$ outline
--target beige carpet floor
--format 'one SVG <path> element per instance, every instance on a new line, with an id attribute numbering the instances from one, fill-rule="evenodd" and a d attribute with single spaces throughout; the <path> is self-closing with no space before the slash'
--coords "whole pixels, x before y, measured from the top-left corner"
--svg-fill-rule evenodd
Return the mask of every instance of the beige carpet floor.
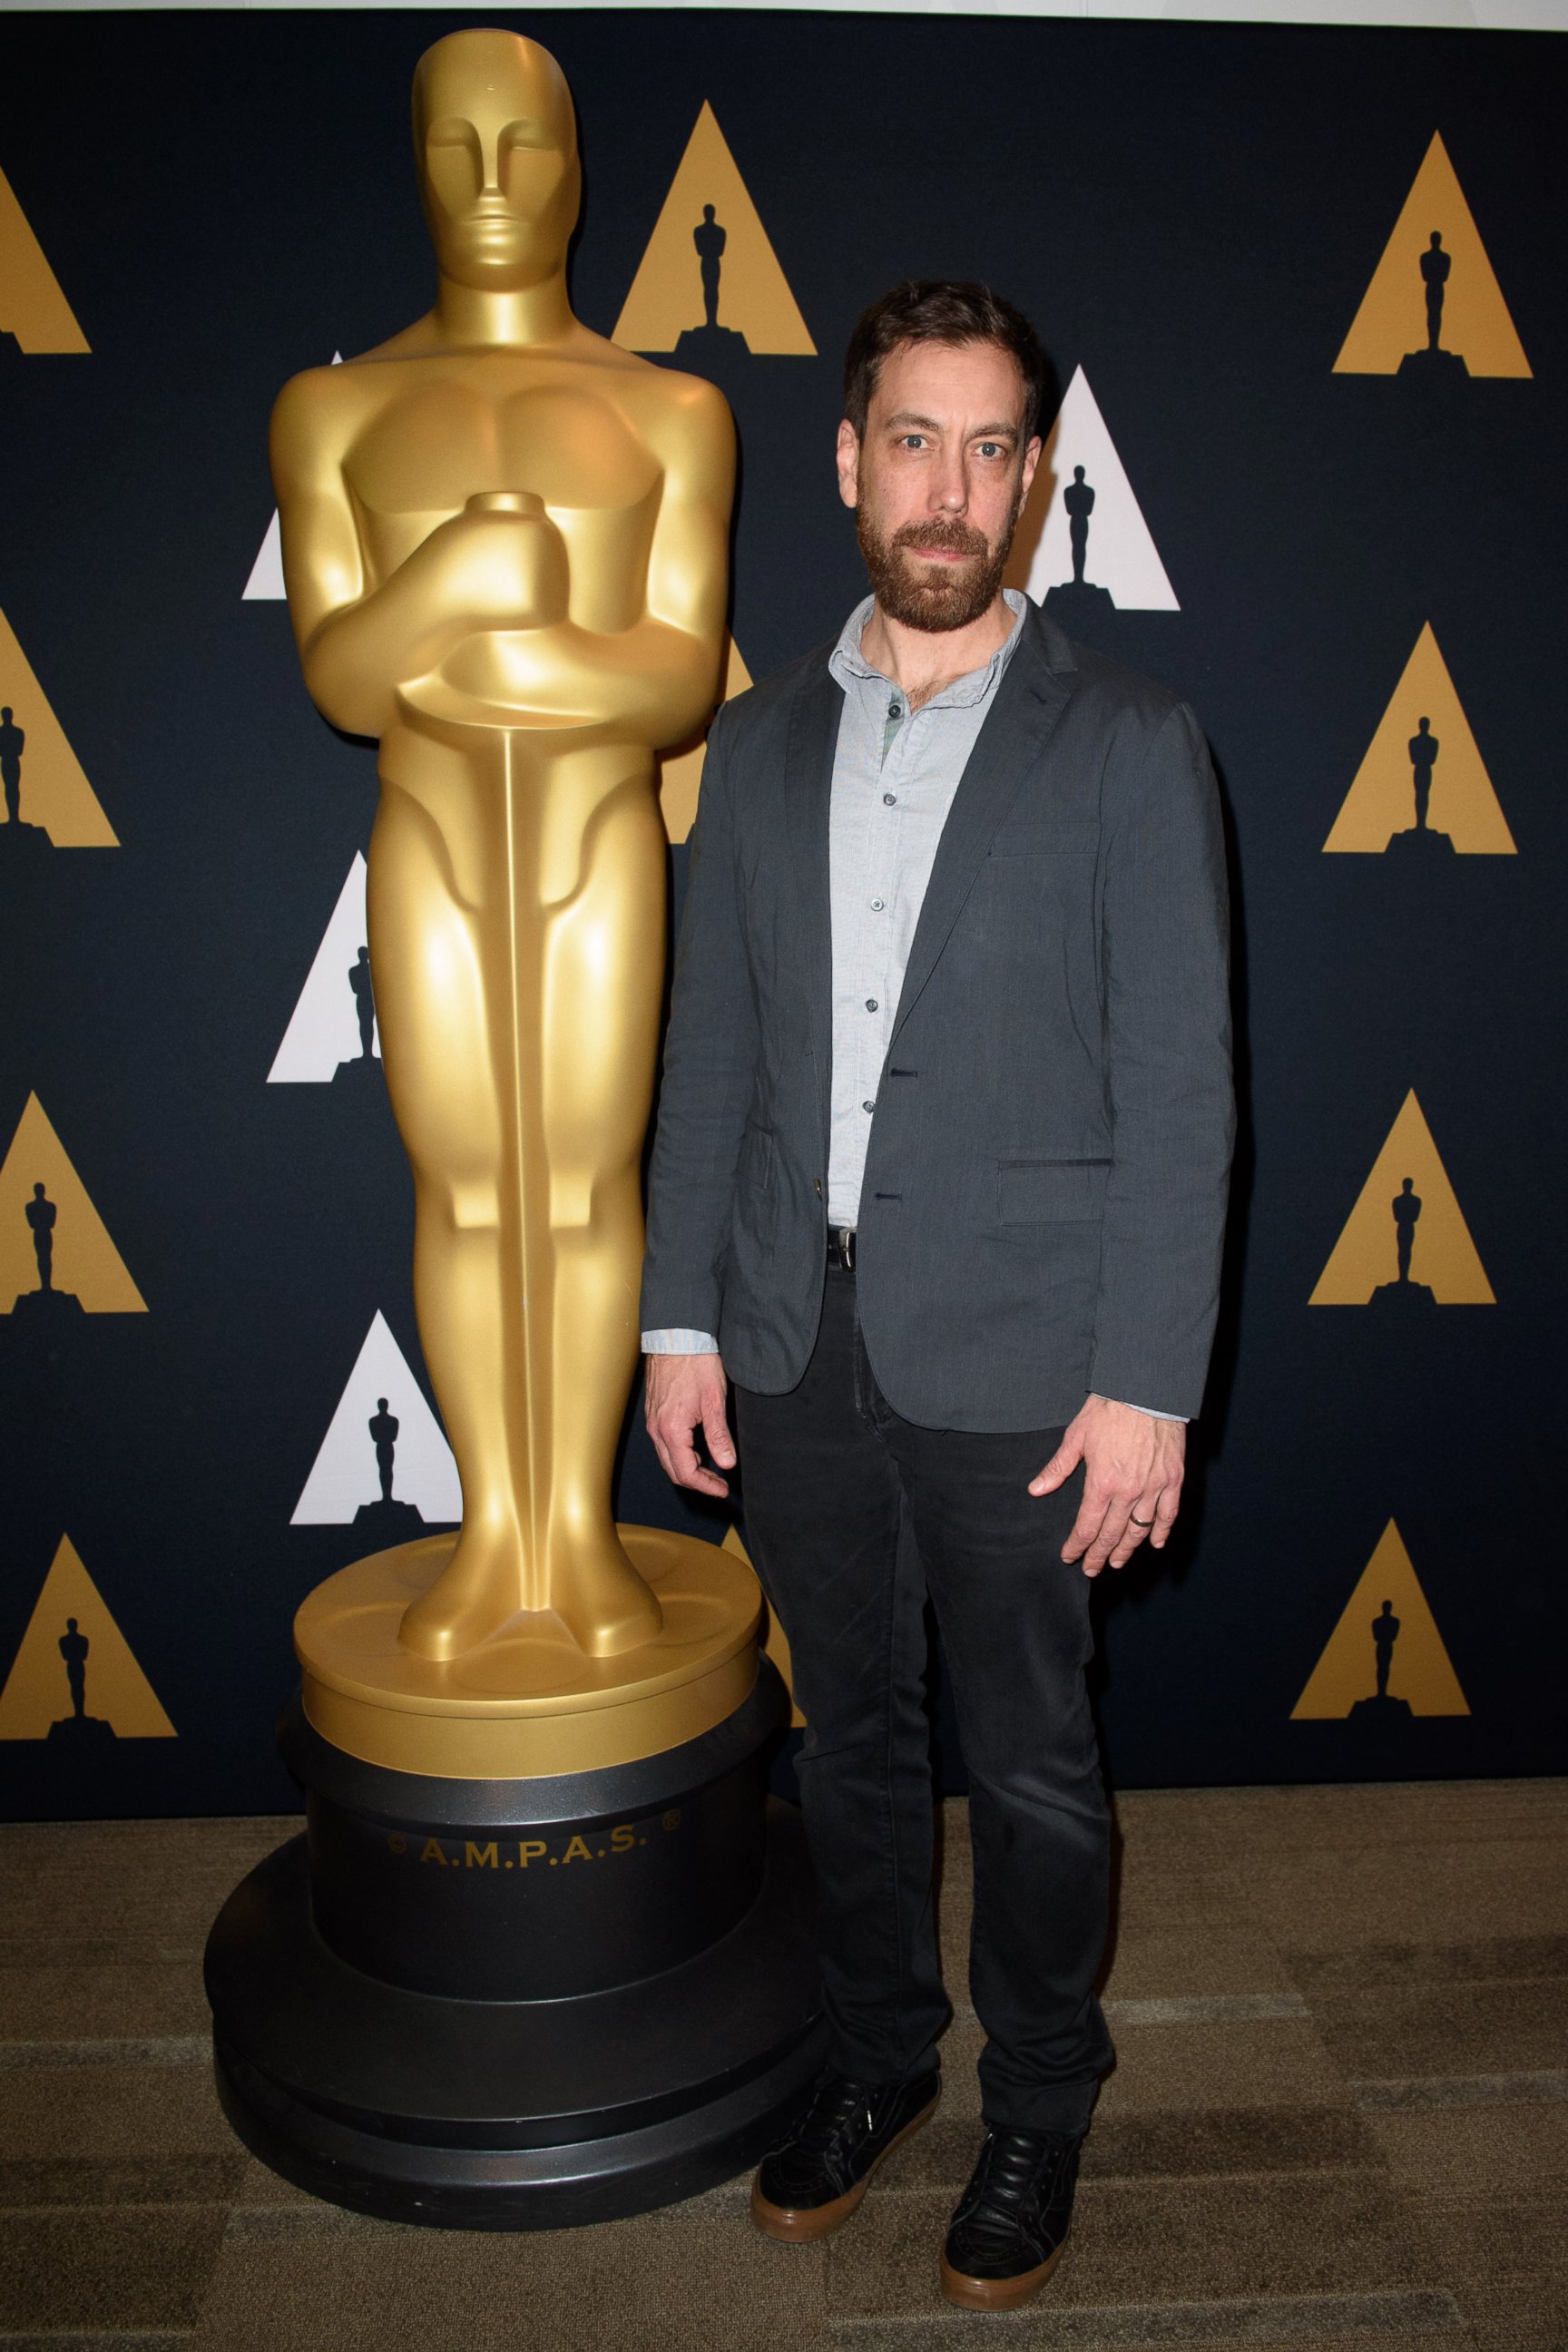
<path id="1" fill-rule="evenodd" d="M 245 2155 L 229 2135 L 211 2091 L 198 1960 L 208 1923 L 233 1883 L 296 1823 L 258 1821 L 0 1827 L 0 2347 L 64 2352 L 934 2352 L 982 2341 L 1011 2352 L 1196 2352 L 1231 2346 L 1306 2352 L 1568 2352 L 1568 1782 L 1519 1782 L 1139 1794 L 1120 1800 L 1119 1920 L 1105 1994 L 1120 2054 L 1088 2146 L 1072 2241 L 1044 2297 L 1018 2315 L 980 2317 L 950 2310 L 937 2291 L 937 2248 L 978 2138 L 973 2016 L 962 2006 L 945 2042 L 946 2096 L 936 2124 L 891 2161 L 852 2224 L 822 2246 L 782 2249 L 752 2231 L 741 2182 L 661 2214 L 584 2231 L 509 2236 L 438 2232 L 367 2221 L 300 2196 Z M 969 1875 L 964 1811 L 948 1806 L 942 1917 L 951 1991 L 963 2002 Z"/>

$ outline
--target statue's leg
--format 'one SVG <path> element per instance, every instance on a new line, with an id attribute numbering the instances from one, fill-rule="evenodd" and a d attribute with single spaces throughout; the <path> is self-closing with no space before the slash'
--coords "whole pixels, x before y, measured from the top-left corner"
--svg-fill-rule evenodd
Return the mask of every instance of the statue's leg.
<path id="1" fill-rule="evenodd" d="M 530 1376 L 551 1399 L 546 1556 L 550 1602 L 591 1654 L 610 1655 L 652 1638 L 661 1623 L 658 1605 L 616 1537 L 611 1494 L 615 1451 L 640 1352 L 637 1307 L 644 1243 L 639 1167 L 654 1089 L 666 916 L 667 845 L 647 755 L 615 749 L 575 755 L 554 763 L 540 842 L 542 944 L 538 1106 L 547 1173 L 552 1289 L 549 1318 L 530 1319 Z"/>
<path id="2" fill-rule="evenodd" d="M 455 871 L 449 835 L 473 843 L 497 790 L 495 780 L 474 776 L 470 799 L 460 774 L 442 774 L 443 823 L 410 792 L 385 782 L 372 844 L 369 877 L 371 948 L 386 1078 L 400 1132 L 413 1168 L 416 1193 L 415 1297 L 424 1353 L 461 1477 L 465 1518 L 456 1555 L 437 1584 L 405 1614 L 401 1638 L 425 1657 L 445 1660 L 472 1648 L 528 1602 L 526 1538 L 520 1506 L 527 1496 L 526 1474 L 506 1411 L 509 1361 L 507 1287 L 502 1265 L 501 1203 L 507 1107 L 498 1087 L 484 971 L 485 908 L 471 898 L 473 877 Z"/>

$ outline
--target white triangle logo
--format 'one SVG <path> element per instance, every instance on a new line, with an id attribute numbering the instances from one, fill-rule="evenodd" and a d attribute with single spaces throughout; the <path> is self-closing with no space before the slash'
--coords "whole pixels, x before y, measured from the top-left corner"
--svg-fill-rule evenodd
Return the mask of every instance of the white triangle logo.
<path id="1" fill-rule="evenodd" d="M 275 509 L 243 593 L 242 601 L 284 601 L 286 594 L 282 567 L 279 517 Z"/>
<path id="2" fill-rule="evenodd" d="M 330 1083 L 345 1064 L 353 1070 L 366 1060 L 361 1020 L 362 1007 L 370 1008 L 371 1056 L 379 1057 L 380 1046 L 365 957 L 367 866 L 363 853 L 356 853 L 268 1075 L 268 1083 Z"/>
<path id="3" fill-rule="evenodd" d="M 1118 610 L 1178 611 L 1179 604 L 1116 448 L 1081 367 L 1076 369 L 1043 450 L 1031 509 L 1043 489 L 1049 497 L 1023 583 L 1030 596 L 1041 604 L 1053 588 L 1071 589 L 1080 575 L 1073 537 L 1074 506 L 1083 524 L 1080 595 L 1087 590 L 1103 590 Z M 1027 509 L 1018 540 L 1026 540 L 1031 514 Z"/>
<path id="4" fill-rule="evenodd" d="M 455 1459 L 436 1418 L 384 1319 L 377 1310 L 291 1518 L 290 1525 L 349 1524 L 385 1507 L 381 1454 L 389 1454 L 391 1503 L 415 1508 L 427 1526 L 451 1525 L 462 1519 L 461 1490 Z M 393 1429 L 380 1420 L 383 1397 Z"/>
<path id="5" fill-rule="evenodd" d="M 286 597 L 282 563 L 279 518 L 275 509 L 254 562 L 241 601 L 285 601 Z M 331 365 L 342 364 L 342 352 L 334 352 Z"/>

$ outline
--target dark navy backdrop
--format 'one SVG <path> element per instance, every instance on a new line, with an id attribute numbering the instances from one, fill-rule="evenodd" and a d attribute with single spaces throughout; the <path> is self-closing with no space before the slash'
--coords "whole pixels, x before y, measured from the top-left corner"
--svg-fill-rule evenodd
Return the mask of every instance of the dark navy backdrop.
<path id="1" fill-rule="evenodd" d="M 611 331 L 703 100 L 710 100 L 822 356 L 752 358 L 726 374 L 744 451 L 734 566 L 734 632 L 754 676 L 836 629 L 862 581 L 829 471 L 842 345 L 863 301 L 904 274 L 983 275 L 1034 314 L 1065 382 L 1085 367 L 1183 607 L 1108 620 L 1113 647 L 1194 701 L 1222 771 L 1236 855 L 1244 1127 L 1225 1326 L 1180 1540 L 1105 1590 L 1101 1707 L 1112 1772 L 1124 1784 L 1565 1769 L 1555 1383 L 1563 1307 L 1561 889 L 1567 822 L 1560 731 L 1565 409 L 1559 186 L 1566 50 L 1550 38 L 886 16 L 545 12 L 506 19 L 554 49 L 577 97 L 587 177 L 574 299 L 588 324 Z M 291 1684 L 289 1622 L 300 1595 L 356 1549 L 349 1527 L 290 1527 L 299 1493 L 375 1309 L 418 1364 L 408 1280 L 412 1191 L 384 1100 L 264 1081 L 325 920 L 374 808 L 374 754 L 332 735 L 306 700 L 282 604 L 240 601 L 271 507 L 264 440 L 271 398 L 295 369 L 374 344 L 428 306 L 433 275 L 409 164 L 406 93 L 415 58 L 460 16 L 349 13 L 0 17 L 3 166 L 92 346 L 91 357 L 26 357 L 0 335 L 0 601 L 122 843 L 1 879 L 0 1148 L 36 1089 L 149 1305 L 147 1315 L 95 1315 L 50 1352 L 0 1317 L 0 1676 L 67 1530 L 180 1734 L 73 1762 L 63 1742 L 0 1738 L 0 1813 L 260 1810 L 289 1801 L 268 1728 Z M 1440 130 L 1535 373 L 1427 395 L 1404 379 L 1332 374 L 1332 362 L 1434 130 Z M 1428 876 L 1321 847 L 1424 621 L 1435 626 L 1520 849 Z M 1401 1103 L 1415 1087 L 1498 1298 L 1402 1327 L 1306 1302 Z M 1291 1722 L 1290 1711 L 1388 1520 L 1395 1518 L 1472 1710 L 1468 1717 Z M 680 1522 L 638 1430 L 625 1457 L 622 1516 Z"/>

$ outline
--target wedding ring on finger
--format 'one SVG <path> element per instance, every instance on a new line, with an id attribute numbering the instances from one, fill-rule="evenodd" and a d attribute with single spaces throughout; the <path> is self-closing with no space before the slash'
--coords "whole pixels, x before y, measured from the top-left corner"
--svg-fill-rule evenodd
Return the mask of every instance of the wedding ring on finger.
<path id="1" fill-rule="evenodd" d="M 1155 1522 L 1153 1518 L 1146 1519 L 1141 1519 L 1136 1515 L 1130 1512 L 1129 1517 L 1131 1524 L 1142 1529 L 1146 1530 L 1152 1528 Z"/>

